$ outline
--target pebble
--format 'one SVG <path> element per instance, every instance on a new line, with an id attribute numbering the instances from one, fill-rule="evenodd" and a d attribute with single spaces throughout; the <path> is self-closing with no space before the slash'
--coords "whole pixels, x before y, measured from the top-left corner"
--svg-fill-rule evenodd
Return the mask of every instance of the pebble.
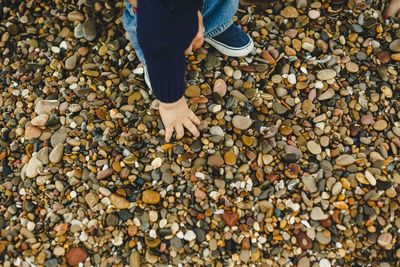
<path id="1" fill-rule="evenodd" d="M 392 244 L 392 240 L 393 238 L 392 234 L 388 233 L 383 233 L 379 235 L 377 242 L 379 246 L 386 248 L 390 248 Z"/>
<path id="2" fill-rule="evenodd" d="M 232 150 L 229 151 L 224 154 L 224 162 L 228 165 L 235 165 L 237 158 L 235 154 Z"/>
<path id="3" fill-rule="evenodd" d="M 307 143 L 307 147 L 310 152 L 315 155 L 317 155 L 321 154 L 322 150 L 320 145 L 314 141 L 310 141 Z"/>
<path id="4" fill-rule="evenodd" d="M 62 143 L 58 143 L 51 151 L 49 155 L 49 161 L 54 164 L 59 163 L 61 160 L 63 156 L 64 150 L 64 144 Z"/>
<path id="5" fill-rule="evenodd" d="M 236 225 L 239 219 L 239 216 L 235 213 L 231 211 L 224 211 L 224 213 L 222 215 L 222 219 L 225 223 L 226 225 L 231 227 L 232 226 Z"/>
<path id="6" fill-rule="evenodd" d="M 121 196 L 117 194 L 111 194 L 110 197 L 111 204 L 115 206 L 118 209 L 128 209 L 130 206 L 130 204 L 128 200 L 122 196 Z"/>
<path id="7" fill-rule="evenodd" d="M 29 161 L 26 168 L 25 172 L 27 177 L 30 178 L 35 178 L 37 175 L 38 177 L 38 171 L 43 165 L 43 163 L 39 161 L 36 157 L 32 157 Z"/>
<path id="8" fill-rule="evenodd" d="M 32 122 L 32 125 L 39 127 L 44 127 L 49 118 L 49 115 L 47 114 L 41 114 L 36 117 L 32 119 L 31 124 Z"/>
<path id="9" fill-rule="evenodd" d="M 358 73 L 359 71 L 359 66 L 355 63 L 350 61 L 348 62 L 347 62 L 345 66 L 347 71 L 351 73 Z"/>
<path id="10" fill-rule="evenodd" d="M 246 130 L 251 127 L 252 121 L 250 118 L 243 116 L 239 115 L 235 115 L 232 120 L 232 123 L 234 127 L 239 129 L 240 130 Z"/>
<path id="11" fill-rule="evenodd" d="M 311 19 L 315 20 L 319 18 L 320 16 L 320 11 L 318 10 L 314 10 L 312 9 L 308 11 L 308 15 Z"/>
<path id="12" fill-rule="evenodd" d="M 355 162 L 355 158 L 351 155 L 345 154 L 346 155 L 342 155 L 338 157 L 335 161 L 336 164 L 340 166 L 348 166 L 354 163 Z"/>
<path id="13" fill-rule="evenodd" d="M 281 15 L 285 18 L 297 18 L 299 15 L 299 13 L 296 8 L 291 6 L 289 6 L 285 7 L 281 12 Z"/>
<path id="14" fill-rule="evenodd" d="M 145 190 L 142 195 L 142 200 L 144 203 L 149 204 L 155 205 L 159 203 L 160 201 L 160 196 L 158 192 L 150 190 Z"/>
<path id="15" fill-rule="evenodd" d="M 185 94 L 190 108 L 201 120 L 199 139 L 187 134 L 182 139 L 164 143 L 165 132 L 158 110 L 158 103 L 143 81 L 144 69 L 128 39 L 120 17 L 124 1 L 68 1 L 6 1 L 5 7 L 0 9 L 0 79 L 4 89 L 0 95 L 1 122 L 0 141 L 1 182 L 0 253 L 4 266 L 175 266 L 179 265 L 220 266 L 346 266 L 349 262 L 362 266 L 391 266 L 399 261 L 398 235 L 399 229 L 399 161 L 400 136 L 398 95 L 400 51 L 399 23 L 394 19 L 381 19 L 382 3 L 333 0 L 329 3 L 303 0 L 271 3 L 243 0 L 233 22 L 252 37 L 255 47 L 249 55 L 241 58 L 227 57 L 207 44 L 187 57 Z"/>
<path id="16" fill-rule="evenodd" d="M 324 213 L 320 207 L 314 207 L 311 211 L 311 219 L 319 221 L 324 220 L 326 220 L 328 217 L 328 215 Z"/>
<path id="17" fill-rule="evenodd" d="M 53 111 L 58 108 L 59 104 L 59 101 L 57 100 L 40 100 L 36 102 L 34 111 L 39 115 L 44 114 L 49 114 Z"/>
<path id="18" fill-rule="evenodd" d="M 217 79 L 214 84 L 213 90 L 214 92 L 219 94 L 222 98 L 223 97 L 226 95 L 227 90 L 227 86 L 226 82 L 222 79 Z"/>
<path id="19" fill-rule="evenodd" d="M 98 203 L 99 199 L 98 195 L 92 192 L 88 192 L 90 193 L 86 194 L 85 199 L 86 202 L 91 209 Z"/>
<path id="20" fill-rule="evenodd" d="M 78 247 L 74 247 L 76 248 L 72 248 L 66 253 L 65 258 L 67 263 L 72 266 L 76 266 L 80 263 L 81 263 L 85 262 L 88 257 L 88 255 L 84 248 Z"/>
<path id="21" fill-rule="evenodd" d="M 209 157 L 207 161 L 208 166 L 218 168 L 222 167 L 224 163 L 224 159 L 222 158 L 220 154 L 214 154 Z"/>
<path id="22" fill-rule="evenodd" d="M 331 69 L 322 69 L 324 70 L 320 70 L 317 74 L 317 78 L 320 80 L 324 81 L 334 79 L 337 75 L 336 71 Z"/>
<path id="23" fill-rule="evenodd" d="M 185 232 L 184 238 L 185 240 L 190 242 L 191 241 L 195 240 L 196 239 L 196 235 L 194 231 L 190 230 L 189 230 Z"/>
<path id="24" fill-rule="evenodd" d="M 389 46 L 390 50 L 397 53 L 400 52 L 400 39 L 396 39 L 392 41 Z"/>
<path id="25" fill-rule="evenodd" d="M 327 90 L 318 97 L 318 100 L 322 101 L 330 99 L 334 97 L 335 95 L 335 91 L 331 88 L 330 88 Z"/>
<path id="26" fill-rule="evenodd" d="M 384 120 L 379 120 L 375 122 L 373 126 L 374 129 L 378 131 L 384 131 L 388 126 L 387 122 Z"/>
<path id="27" fill-rule="evenodd" d="M 190 86 L 186 88 L 185 93 L 186 96 L 190 98 L 200 97 L 201 93 L 201 90 L 199 86 L 195 85 L 190 85 Z"/>

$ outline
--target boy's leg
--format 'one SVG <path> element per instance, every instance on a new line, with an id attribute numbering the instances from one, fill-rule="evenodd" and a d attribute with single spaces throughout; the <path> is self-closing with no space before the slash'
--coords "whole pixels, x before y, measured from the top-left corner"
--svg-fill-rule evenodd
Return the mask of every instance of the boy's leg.
<path id="1" fill-rule="evenodd" d="M 151 92 L 151 88 L 149 79 L 147 71 L 143 52 L 138 42 L 136 28 L 137 30 L 137 21 L 135 9 L 136 7 L 133 6 L 133 2 L 137 2 L 134 0 L 130 0 L 132 1 L 125 0 L 124 2 L 125 6 L 124 13 L 122 17 L 122 22 L 125 29 L 128 34 L 128 37 L 132 45 L 135 50 L 137 56 L 141 62 L 144 66 L 144 73 L 145 81 L 147 85 L 150 89 L 150 94 Z"/>
<path id="2" fill-rule="evenodd" d="M 232 18 L 236 13 L 238 8 L 239 0 L 228 0 L 230 1 L 222 0 L 204 0 L 202 12 L 205 29 L 204 37 L 207 38 L 214 37 L 218 35 L 228 28 L 232 23 Z"/>
<path id="3" fill-rule="evenodd" d="M 236 14 L 240 0 L 204 0 L 204 3 L 202 12 L 205 29 L 204 37 L 206 42 L 207 42 L 223 54 L 235 57 L 242 57 L 247 55 L 253 50 L 254 46 L 253 40 L 235 24 L 233 22 L 232 17 Z"/>

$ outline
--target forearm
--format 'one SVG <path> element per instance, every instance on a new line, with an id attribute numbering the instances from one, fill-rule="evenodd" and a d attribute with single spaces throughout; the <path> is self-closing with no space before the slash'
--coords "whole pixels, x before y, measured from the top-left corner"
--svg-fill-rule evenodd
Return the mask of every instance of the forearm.
<path id="1" fill-rule="evenodd" d="M 148 70 L 153 91 L 156 97 L 161 101 L 167 103 L 175 102 L 181 98 L 183 94 L 185 85 L 184 79 L 185 65 L 185 60 L 184 51 L 189 45 L 196 34 L 198 29 L 197 11 L 200 7 L 200 1 L 194 0 L 138 0 L 137 6 L 138 24 L 137 33 L 139 43 L 143 51 L 146 65 Z"/>

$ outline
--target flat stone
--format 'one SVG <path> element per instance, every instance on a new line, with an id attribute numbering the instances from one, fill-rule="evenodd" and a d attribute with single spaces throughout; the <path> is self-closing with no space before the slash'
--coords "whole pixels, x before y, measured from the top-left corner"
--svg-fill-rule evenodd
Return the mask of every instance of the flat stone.
<path id="1" fill-rule="evenodd" d="M 389 46 L 390 50 L 397 53 L 400 52 L 400 39 L 395 39 L 397 40 L 394 40 L 391 42 Z"/>
<path id="2" fill-rule="evenodd" d="M 310 152 L 315 155 L 318 155 L 322 153 L 322 150 L 320 145 L 314 141 L 312 140 L 307 143 L 307 147 Z"/>
<path id="3" fill-rule="evenodd" d="M 388 127 L 388 123 L 384 120 L 379 120 L 375 122 L 373 126 L 374 129 L 378 131 L 383 131 Z"/>
<path id="4" fill-rule="evenodd" d="M 128 209 L 130 206 L 130 204 L 128 200 L 122 196 L 121 196 L 117 194 L 111 194 L 110 199 L 111 203 L 118 209 Z"/>
<path id="5" fill-rule="evenodd" d="M 359 66 L 355 63 L 350 61 L 348 62 L 347 62 L 345 66 L 347 71 L 351 73 L 357 73 L 359 70 Z"/>
<path id="6" fill-rule="evenodd" d="M 29 178 L 35 178 L 37 175 L 38 177 L 38 169 L 42 167 L 43 165 L 44 164 L 35 157 L 32 157 L 29 161 L 27 167 L 25 171 L 26 176 Z"/>
<path id="7" fill-rule="evenodd" d="M 298 267 L 310 267 L 311 265 L 310 259 L 306 256 L 304 256 L 301 258 L 300 259 L 297 264 Z"/>
<path id="8" fill-rule="evenodd" d="M 278 102 L 274 102 L 273 104 L 273 108 L 276 113 L 281 115 L 287 113 L 285 112 L 289 112 L 288 111 L 287 107 L 286 107 L 280 103 Z"/>
<path id="9" fill-rule="evenodd" d="M 97 34 L 97 28 L 95 20 L 91 18 L 88 19 L 87 18 L 83 24 L 83 32 L 84 36 L 88 41 L 92 41 L 96 38 Z"/>
<path id="10" fill-rule="evenodd" d="M 345 154 L 346 155 L 342 155 L 338 157 L 335 161 L 336 164 L 340 166 L 348 166 L 354 163 L 355 162 L 355 158 L 351 155 Z"/>
<path id="11" fill-rule="evenodd" d="M 222 219 L 225 223 L 226 225 L 231 227 L 232 226 L 236 225 L 239 219 L 239 217 L 237 213 L 230 211 L 224 211 L 223 216 L 222 214 Z"/>
<path id="12" fill-rule="evenodd" d="M 85 195 L 85 200 L 89 207 L 92 208 L 98 203 L 99 199 L 98 195 L 92 192 L 89 192 L 89 193 Z"/>
<path id="13" fill-rule="evenodd" d="M 391 59 L 395 61 L 400 61 L 400 53 L 395 53 L 391 55 Z"/>
<path id="14" fill-rule="evenodd" d="M 376 180 L 375 176 L 370 172 L 369 171 L 365 171 L 365 177 L 369 183 L 370 185 L 375 186 L 377 181 Z"/>
<path id="15" fill-rule="evenodd" d="M 77 11 L 72 11 L 68 13 L 67 18 L 69 20 L 73 22 L 78 21 L 83 21 L 85 18 L 83 14 L 81 12 Z"/>
<path id="16" fill-rule="evenodd" d="M 187 87 L 185 91 L 185 95 L 190 98 L 199 97 L 200 97 L 201 93 L 201 90 L 199 86 L 195 85 L 191 85 Z"/>
<path id="17" fill-rule="evenodd" d="M 160 201 L 160 196 L 158 192 L 151 190 L 145 190 L 142 195 L 142 201 L 147 204 L 157 205 Z"/>
<path id="18" fill-rule="evenodd" d="M 321 14 L 319 10 L 317 10 L 311 9 L 313 10 L 309 10 L 308 14 L 309 18 L 313 19 L 314 20 L 319 18 Z"/>
<path id="19" fill-rule="evenodd" d="M 213 91 L 216 93 L 217 93 L 222 97 L 226 95 L 227 90 L 227 86 L 226 82 L 222 79 L 217 79 L 214 83 Z"/>
<path id="20" fill-rule="evenodd" d="M 77 54 L 75 54 L 71 56 L 66 59 L 64 65 L 66 70 L 71 70 L 75 69 L 77 62 L 78 58 Z"/>
<path id="21" fill-rule="evenodd" d="M 244 116 L 238 115 L 237 115 L 233 117 L 232 122 L 233 126 L 238 129 L 242 130 L 246 130 L 250 127 L 252 123 L 252 119 L 249 118 Z"/>
<path id="22" fill-rule="evenodd" d="M 102 180 L 107 178 L 111 176 L 114 172 L 115 171 L 111 168 L 106 169 L 101 171 L 97 174 L 97 178 L 98 180 Z"/>
<path id="23" fill-rule="evenodd" d="M 314 193 L 318 191 L 318 190 L 315 179 L 310 175 L 305 175 L 302 177 L 302 181 L 306 189 L 307 190 L 311 193 Z"/>
<path id="24" fill-rule="evenodd" d="M 297 18 L 299 15 L 299 13 L 296 8 L 291 6 L 289 6 L 285 7 L 281 12 L 281 15 L 285 18 Z"/>
<path id="25" fill-rule="evenodd" d="M 57 100 L 40 100 L 35 103 L 35 108 L 34 110 L 38 115 L 43 114 L 50 114 L 53 110 L 57 109 L 59 105 L 59 101 Z"/>
<path id="26" fill-rule="evenodd" d="M 224 160 L 221 156 L 220 154 L 214 154 L 209 157 L 207 161 L 208 166 L 215 168 L 219 168 L 223 166 L 224 162 Z"/>
<path id="27" fill-rule="evenodd" d="M 194 231 L 190 230 L 189 230 L 185 232 L 184 238 L 185 240 L 190 242 L 191 241 L 195 240 L 196 239 L 196 235 Z"/>
<path id="28" fill-rule="evenodd" d="M 321 259 L 319 262 L 319 267 L 331 267 L 331 264 L 329 260 L 327 259 Z"/>
<path id="29" fill-rule="evenodd" d="M 63 145 L 68 137 L 69 133 L 70 130 L 68 128 L 62 127 L 61 127 L 53 134 L 50 141 L 52 146 L 55 147 L 56 147 L 58 143 L 59 145 L 61 142 Z"/>
<path id="30" fill-rule="evenodd" d="M 235 153 L 231 150 L 227 152 L 224 155 L 224 161 L 227 165 L 231 165 L 231 166 L 236 164 L 237 157 L 236 157 Z"/>
<path id="31" fill-rule="evenodd" d="M 384 233 L 380 234 L 377 240 L 378 245 L 385 248 L 390 248 L 392 245 L 392 241 L 393 237 L 391 233 Z"/>
<path id="32" fill-rule="evenodd" d="M 211 135 L 215 135 L 217 136 L 224 137 L 225 134 L 223 130 L 220 126 L 212 126 L 210 129 L 210 131 Z"/>
<path id="33" fill-rule="evenodd" d="M 374 123 L 374 119 L 373 115 L 369 114 L 367 115 L 363 115 L 361 118 L 361 123 L 364 125 L 370 125 Z"/>
<path id="34" fill-rule="evenodd" d="M 82 248 L 80 247 L 75 247 L 77 248 L 73 248 L 68 251 L 65 256 L 66 261 L 69 265 L 74 266 L 79 265 L 77 264 L 81 263 L 85 262 L 88 256 L 87 252 Z"/>
<path id="35" fill-rule="evenodd" d="M 47 114 L 39 114 L 39 115 L 32 119 L 31 124 L 35 126 L 42 127 L 44 127 L 49 118 L 49 115 Z"/>
<path id="36" fill-rule="evenodd" d="M 55 164 L 61 161 L 62 158 L 64 153 L 64 144 L 62 143 L 58 143 L 51 151 L 49 155 L 49 161 L 54 164 Z"/>
<path id="37" fill-rule="evenodd" d="M 319 207 L 314 207 L 311 211 L 311 215 L 310 213 L 311 219 L 319 221 L 322 220 L 326 220 L 329 216 L 323 212 L 323 210 Z"/>
<path id="38" fill-rule="evenodd" d="M 317 74 L 317 78 L 322 81 L 334 79 L 335 78 L 337 74 L 336 71 L 335 71 L 331 69 L 322 69 L 324 70 L 320 70 Z"/>
<path id="39" fill-rule="evenodd" d="M 29 127 L 26 127 L 24 134 L 25 139 L 29 140 L 39 138 L 41 136 L 42 132 L 43 131 L 39 128 L 35 126 L 31 125 L 27 126 Z"/>

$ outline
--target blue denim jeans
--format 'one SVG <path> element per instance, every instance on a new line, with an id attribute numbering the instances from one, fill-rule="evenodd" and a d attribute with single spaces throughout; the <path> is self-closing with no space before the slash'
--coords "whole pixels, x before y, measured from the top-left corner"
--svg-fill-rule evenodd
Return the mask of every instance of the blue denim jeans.
<path id="1" fill-rule="evenodd" d="M 239 4 L 239 0 L 203 0 L 203 7 L 201 12 L 203 16 L 203 20 L 205 29 L 204 38 L 210 38 L 216 36 L 222 32 L 232 24 L 232 19 L 236 12 Z M 133 46 L 140 61 L 145 64 L 144 56 L 142 50 L 139 45 L 136 32 L 137 21 L 135 12 L 134 12 L 131 4 L 126 0 L 125 1 L 125 8 L 122 20 L 123 25 Z"/>

